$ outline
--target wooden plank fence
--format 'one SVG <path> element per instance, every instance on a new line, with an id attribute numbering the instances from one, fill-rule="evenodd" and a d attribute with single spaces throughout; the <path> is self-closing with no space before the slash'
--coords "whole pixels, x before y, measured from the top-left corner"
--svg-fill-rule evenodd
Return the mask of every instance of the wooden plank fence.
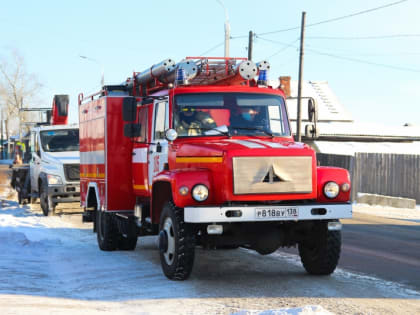
<path id="1" fill-rule="evenodd" d="M 354 156 L 338 155 L 317 153 L 317 158 L 320 165 L 329 166 L 334 166 L 346 168 L 350 173 L 352 181 L 352 200 L 354 200 L 358 192 L 384 195 L 388 196 L 401 197 L 416 199 L 417 203 L 420 203 L 420 155 L 382 154 L 384 153 L 358 153 Z"/>

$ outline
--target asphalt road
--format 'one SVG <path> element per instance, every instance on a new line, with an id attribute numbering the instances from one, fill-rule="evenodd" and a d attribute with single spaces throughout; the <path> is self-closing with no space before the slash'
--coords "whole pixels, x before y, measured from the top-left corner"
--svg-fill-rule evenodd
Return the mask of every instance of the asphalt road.
<path id="1" fill-rule="evenodd" d="M 420 222 L 412 220 L 406 220 L 385 218 L 359 213 L 353 213 L 353 219 L 342 220 L 343 225 L 342 236 L 342 250 L 339 263 L 339 267 L 352 271 L 407 285 L 407 286 L 420 291 Z M 284 250 L 291 253 L 297 253 L 296 249 Z"/>

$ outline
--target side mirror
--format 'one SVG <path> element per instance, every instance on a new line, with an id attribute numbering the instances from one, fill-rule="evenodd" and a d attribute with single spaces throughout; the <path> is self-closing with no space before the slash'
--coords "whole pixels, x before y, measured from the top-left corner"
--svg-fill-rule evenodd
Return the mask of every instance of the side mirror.
<path id="1" fill-rule="evenodd" d="M 128 123 L 124 125 L 124 136 L 129 138 L 138 137 L 141 135 L 141 126 L 140 124 L 132 123 Z"/>
<path id="2" fill-rule="evenodd" d="M 305 127 L 305 137 L 309 139 L 317 139 L 319 136 L 319 132 L 315 125 L 313 124 L 307 124 Z"/>
<path id="3" fill-rule="evenodd" d="M 137 104 L 136 99 L 133 97 L 125 97 L 123 100 L 123 106 L 122 111 L 123 117 L 123 121 L 128 122 L 133 122 L 136 120 Z"/>
<path id="4" fill-rule="evenodd" d="M 165 138 L 169 141 L 174 141 L 178 136 L 178 135 L 175 129 L 169 129 L 167 130 L 166 130 L 165 134 Z"/>
<path id="5" fill-rule="evenodd" d="M 316 100 L 312 98 L 311 97 L 308 101 L 308 118 L 310 122 L 316 123 L 318 120 L 318 106 Z"/>

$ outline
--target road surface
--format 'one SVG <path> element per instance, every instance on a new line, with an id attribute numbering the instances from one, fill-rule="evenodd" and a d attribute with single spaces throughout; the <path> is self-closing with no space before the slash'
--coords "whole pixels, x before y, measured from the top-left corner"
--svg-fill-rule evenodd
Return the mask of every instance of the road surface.
<path id="1" fill-rule="evenodd" d="M 135 251 L 102 252 L 97 248 L 96 235 L 91 232 L 92 223 L 82 224 L 78 204 L 58 205 L 57 215 L 44 217 L 39 207 L 19 206 L 13 196 L 4 192 L 1 197 L 6 197 L 0 209 L 0 314 L 72 314 L 80 312 L 84 314 L 238 314 L 299 314 L 299 311 L 284 312 L 279 310 L 306 307 L 310 306 L 336 314 L 420 314 L 420 293 L 396 282 L 385 281 L 367 274 L 349 272 L 347 267 L 338 268 L 334 274 L 326 277 L 310 276 L 304 271 L 298 256 L 279 252 L 264 256 L 245 249 L 229 250 L 207 250 L 197 249 L 194 269 L 189 280 L 181 282 L 168 280 L 161 271 L 156 237 L 141 238 Z M 343 227 L 347 232 L 350 225 L 366 225 L 352 220 Z M 362 239 L 367 236 L 355 228 L 356 239 Z M 321 314 L 316 310 L 304 314 Z"/>
<path id="2" fill-rule="evenodd" d="M 342 236 L 342 250 L 339 267 L 348 270 L 376 276 L 383 279 L 400 283 L 405 284 L 416 290 L 420 290 L 420 220 L 411 220 L 384 218 L 376 216 L 355 212 L 352 219 L 342 220 L 343 225 Z M 289 253 L 298 254 L 296 249 L 283 250 Z"/>

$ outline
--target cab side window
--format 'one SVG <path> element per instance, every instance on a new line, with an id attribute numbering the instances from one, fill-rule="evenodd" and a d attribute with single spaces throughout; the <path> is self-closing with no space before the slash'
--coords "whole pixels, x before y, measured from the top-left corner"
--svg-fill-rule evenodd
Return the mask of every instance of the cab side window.
<path id="1" fill-rule="evenodd" d="M 40 157 L 40 151 L 39 144 L 38 140 L 37 135 L 34 131 L 33 133 L 31 133 L 30 145 L 30 149 L 31 153 L 34 153 Z"/>
<path id="2" fill-rule="evenodd" d="M 138 141 L 141 142 L 147 142 L 147 138 L 148 122 L 148 115 L 149 107 L 147 106 L 148 107 L 144 107 L 139 110 L 139 118 L 138 120 L 141 126 L 140 132 L 140 136 L 138 137 Z"/>
<path id="3" fill-rule="evenodd" d="M 154 139 L 156 140 L 165 138 L 165 131 L 168 127 L 167 102 L 163 101 L 155 104 L 155 110 L 154 117 L 155 115 L 154 128 Z"/>

